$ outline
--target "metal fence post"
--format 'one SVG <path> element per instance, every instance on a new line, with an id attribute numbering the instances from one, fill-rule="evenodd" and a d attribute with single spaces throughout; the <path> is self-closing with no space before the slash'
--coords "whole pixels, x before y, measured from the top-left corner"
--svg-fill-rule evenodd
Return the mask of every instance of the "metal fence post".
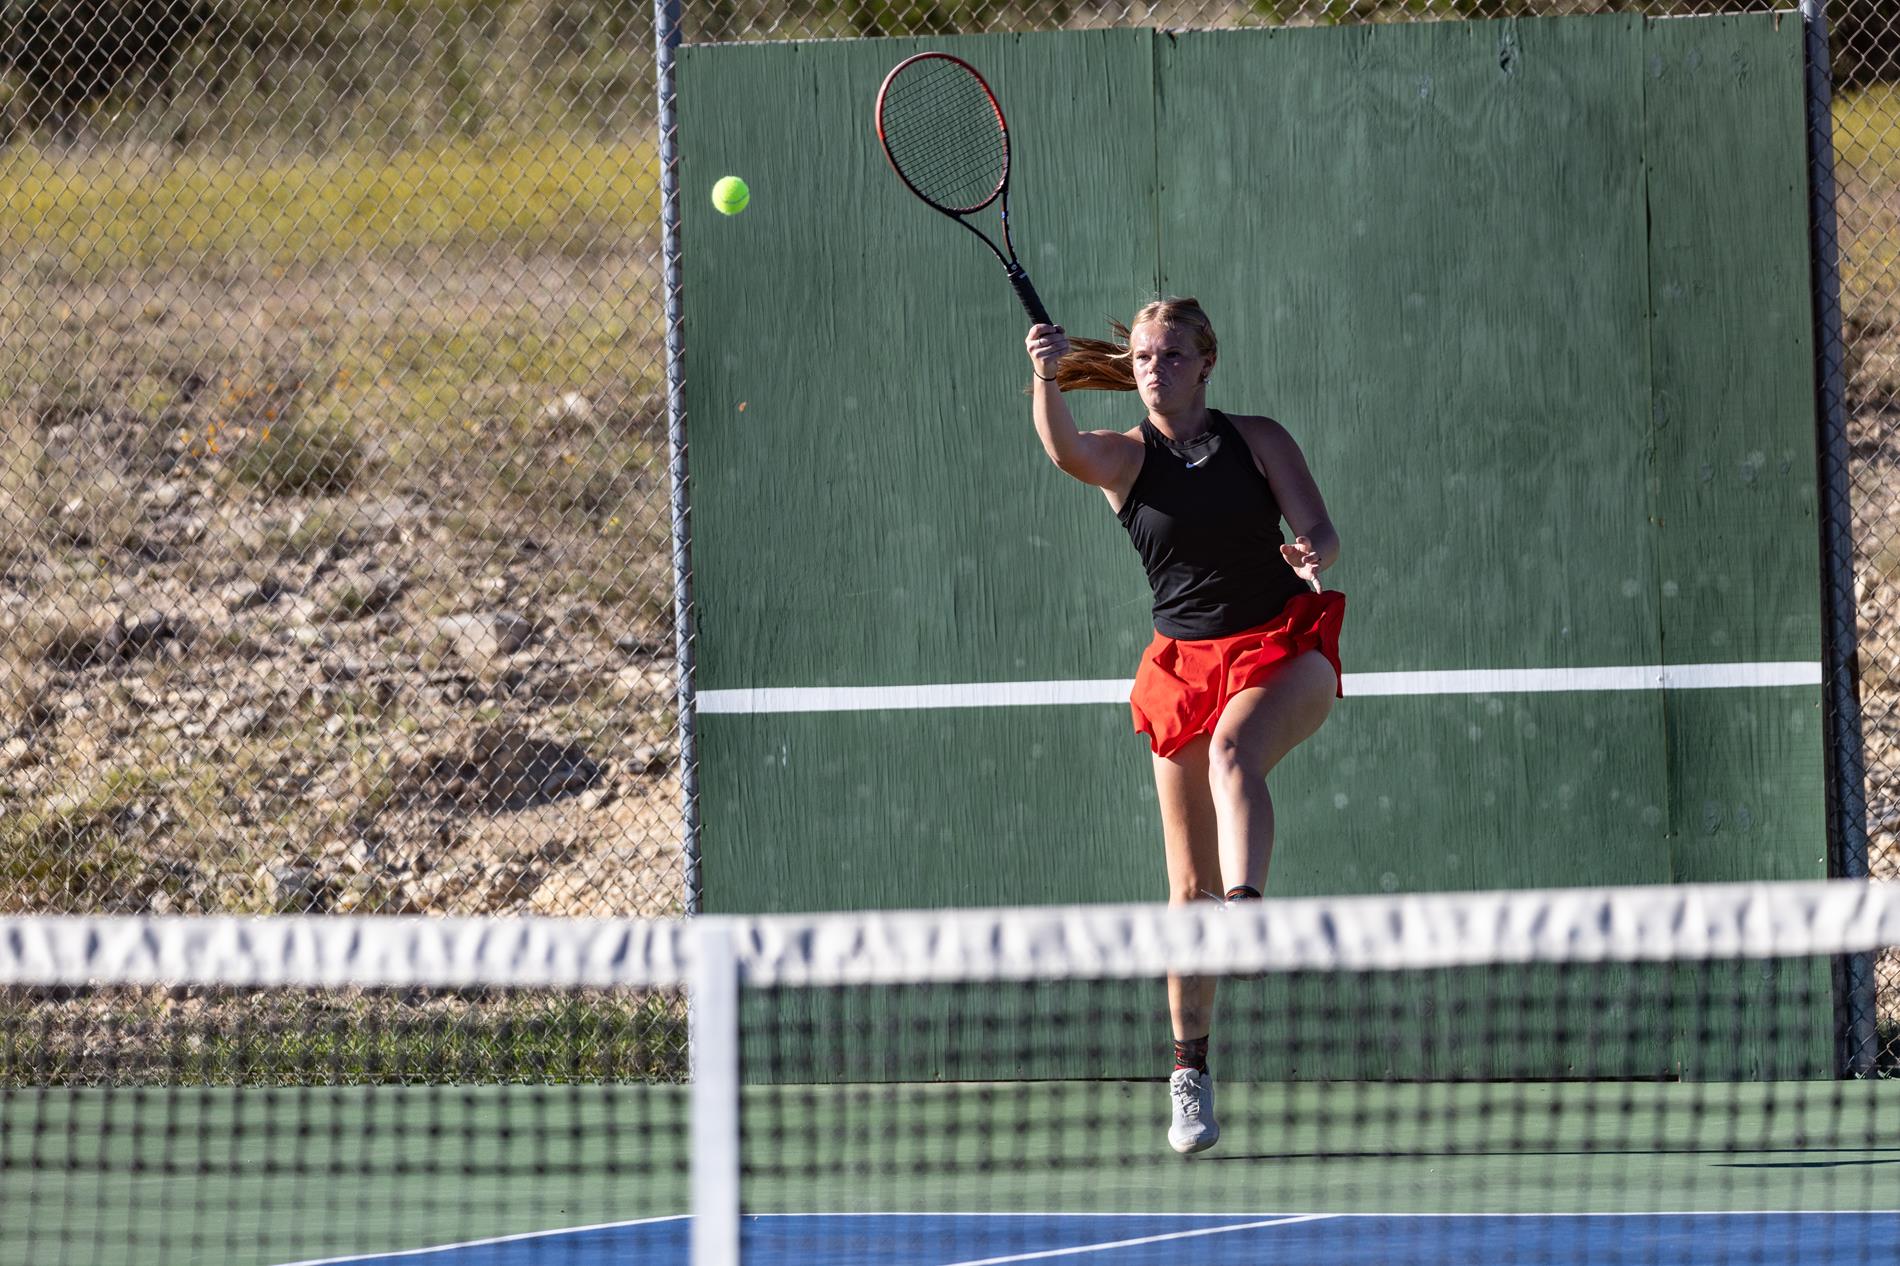
<path id="1" fill-rule="evenodd" d="M 1864 756 L 1859 699 L 1859 677 L 1850 484 L 1833 162 L 1831 77 L 1825 0 L 1802 0 L 1806 45 L 1813 302 L 1817 352 L 1818 454 L 1821 477 L 1820 519 L 1823 568 L 1826 699 L 1827 703 L 1831 869 L 1838 877 L 1865 878 L 1868 873 Z M 1871 1076 L 1877 1063 L 1873 959 L 1863 954 L 1846 959 L 1840 1008 L 1843 1070 L 1855 1076 Z"/>
<path id="2" fill-rule="evenodd" d="M 657 119 L 661 173 L 666 372 L 676 643 L 678 730 L 683 855 L 685 859 L 684 908 L 689 915 L 700 911 L 702 887 L 698 838 L 694 652 L 688 459 L 684 391 L 684 352 L 681 303 L 682 269 L 675 73 L 675 52 L 680 42 L 680 0 L 655 0 Z"/>

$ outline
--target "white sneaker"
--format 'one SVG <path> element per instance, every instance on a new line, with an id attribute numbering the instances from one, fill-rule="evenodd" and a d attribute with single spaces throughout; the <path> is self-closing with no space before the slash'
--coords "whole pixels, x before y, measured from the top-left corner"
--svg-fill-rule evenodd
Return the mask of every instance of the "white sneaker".
<path id="1" fill-rule="evenodd" d="M 1214 1115 L 1213 1075 L 1188 1068 L 1176 1068 L 1170 1077 L 1170 1096 L 1172 1103 L 1172 1120 L 1168 1135 L 1169 1144 L 1177 1153 L 1190 1154 L 1211 1148 L 1219 1138 L 1219 1127 Z"/>

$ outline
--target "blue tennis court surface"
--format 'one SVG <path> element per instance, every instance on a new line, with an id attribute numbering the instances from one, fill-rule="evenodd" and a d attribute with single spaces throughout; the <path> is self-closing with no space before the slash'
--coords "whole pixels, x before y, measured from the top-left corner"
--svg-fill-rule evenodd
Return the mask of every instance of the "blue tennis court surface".
<path id="1" fill-rule="evenodd" d="M 1208 1214 L 797 1214 L 748 1217 L 742 1231 L 745 1266 L 821 1262 L 847 1266 L 1001 1266 L 1005 1263 L 1067 1260 L 1113 1266 L 1175 1266 L 1185 1259 L 1205 1264 L 1284 1263 L 1306 1266 L 1369 1266 L 1403 1260 L 1410 1266 L 1535 1263 L 1539 1266 L 1618 1266 L 1657 1262 L 1681 1266 L 1747 1261 L 1762 1266 L 1828 1266 L 1900 1262 L 1900 1210 L 1880 1212 L 1548 1215 Z M 691 1221 L 676 1216 L 375 1256 L 323 1260 L 366 1266 L 620 1266 L 632 1262 L 688 1262 Z"/>

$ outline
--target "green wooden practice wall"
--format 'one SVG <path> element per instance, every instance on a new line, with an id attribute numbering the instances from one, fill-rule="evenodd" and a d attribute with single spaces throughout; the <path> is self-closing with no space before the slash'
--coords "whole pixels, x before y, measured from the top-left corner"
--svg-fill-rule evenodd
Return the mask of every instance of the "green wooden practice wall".
<path id="1" fill-rule="evenodd" d="M 685 48 L 680 59 L 686 365 L 698 658 L 702 874 L 709 913 L 1160 899 L 1166 886 L 1147 753 L 1120 700 L 1151 628 L 1142 571 L 1103 498 L 1050 467 L 1030 428 L 1021 309 L 982 245 L 912 198 L 888 170 L 870 125 L 876 85 L 909 52 L 944 47 L 980 65 L 1009 110 L 1017 165 L 1011 205 L 1019 250 L 1051 311 L 1073 332 L 1097 334 L 1159 292 L 1199 296 L 1223 340 L 1209 403 L 1279 417 L 1303 445 L 1345 544 L 1329 583 L 1347 593 L 1347 696 L 1321 733 L 1276 771 L 1275 895 L 1811 877 L 1825 875 L 1818 548 L 1801 24 L 1776 15 L 1667 20 L 1607 17 L 1179 34 L 1133 31 Z M 1825 975 L 1790 968 L 1813 1000 L 1753 1066 L 1825 1072 L 1832 1055 Z M 1665 1031 L 1628 1071 L 1698 1073 L 1696 1042 Z M 1133 396 L 1071 394 L 1080 425 L 1125 428 L 1141 415 Z M 1149 1070 L 1162 1026 L 1096 1066 L 1016 1069 L 1046 1075 Z M 721 217 L 707 194 L 729 172 L 753 188 L 747 212 Z M 1584 1057 L 1558 1044 L 1536 1066 L 1561 1076 Z M 1347 1061 L 1261 1075 L 1393 1071 Z"/>

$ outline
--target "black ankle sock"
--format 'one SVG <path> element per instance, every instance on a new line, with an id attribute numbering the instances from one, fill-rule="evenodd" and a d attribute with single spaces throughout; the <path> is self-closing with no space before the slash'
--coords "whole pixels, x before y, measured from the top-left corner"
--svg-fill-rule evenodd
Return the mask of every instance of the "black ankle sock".
<path id="1" fill-rule="evenodd" d="M 1199 1038 L 1183 1039 L 1174 1039 L 1175 1068 L 1190 1068 L 1202 1073 L 1208 1072 L 1208 1060 L 1209 1036 L 1204 1036 Z"/>
<path id="2" fill-rule="evenodd" d="M 1240 885 L 1228 888 L 1224 899 L 1229 902 L 1248 899 L 1262 899 L 1262 892 L 1250 886 Z"/>

